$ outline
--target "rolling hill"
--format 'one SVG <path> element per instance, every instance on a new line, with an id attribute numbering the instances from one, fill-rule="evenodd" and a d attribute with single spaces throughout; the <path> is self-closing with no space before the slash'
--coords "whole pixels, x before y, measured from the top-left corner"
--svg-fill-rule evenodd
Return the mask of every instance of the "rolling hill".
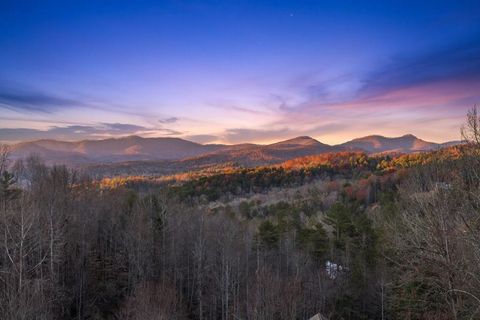
<path id="1" fill-rule="evenodd" d="M 13 158 L 20 158 L 25 157 L 31 154 L 36 154 L 50 163 L 71 163 L 76 164 L 85 163 L 108 162 L 136 161 L 143 160 L 176 160 L 188 157 L 191 157 L 217 150 L 225 146 L 219 145 L 203 145 L 178 138 L 144 138 L 137 136 L 130 136 L 122 138 L 99 140 L 86 140 L 75 142 L 68 142 L 53 140 L 42 140 L 20 143 L 12 146 L 11 150 Z"/>
<path id="2" fill-rule="evenodd" d="M 411 134 L 408 134 L 403 136 L 390 138 L 378 135 L 373 135 L 355 139 L 339 145 L 338 146 L 346 150 L 359 151 L 363 151 L 369 153 L 410 153 L 414 152 L 434 150 L 442 147 L 442 144 L 439 144 L 422 140 Z"/>
<path id="3" fill-rule="evenodd" d="M 442 144 L 428 142 L 411 135 L 390 138 L 378 135 L 374 135 L 355 139 L 345 143 L 333 146 L 322 143 L 308 136 L 303 136 L 266 145 L 248 144 L 227 145 L 217 144 L 213 145 L 209 144 L 204 145 L 178 138 L 144 138 L 137 136 L 130 136 L 116 139 L 90 140 L 71 142 L 52 140 L 41 140 L 20 143 L 11 146 L 11 159 L 23 158 L 32 154 L 37 154 L 49 164 L 59 163 L 74 166 L 89 166 L 101 164 L 105 168 L 116 166 L 143 173 L 142 167 L 148 163 L 148 167 L 173 167 L 177 170 L 211 166 L 228 163 L 244 166 L 252 166 L 273 164 L 299 157 L 339 151 L 359 151 L 371 154 L 378 153 L 408 153 L 432 150 L 457 143 L 453 142 Z"/>

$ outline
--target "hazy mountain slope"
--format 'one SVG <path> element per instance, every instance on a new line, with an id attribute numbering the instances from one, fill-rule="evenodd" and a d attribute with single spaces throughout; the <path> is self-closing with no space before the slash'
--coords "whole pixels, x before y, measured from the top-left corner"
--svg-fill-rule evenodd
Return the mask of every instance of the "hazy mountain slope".
<path id="1" fill-rule="evenodd" d="M 67 142 L 52 140 L 41 140 L 17 144 L 12 146 L 12 158 L 19 158 L 27 156 L 31 154 L 37 154 L 49 162 L 53 160 L 61 162 L 73 158 L 78 160 L 74 162 L 90 162 L 103 161 L 107 162 L 116 161 L 139 160 L 157 160 L 178 159 L 194 156 L 221 149 L 224 145 L 203 145 L 177 138 L 144 138 L 136 136 L 124 137 L 126 138 L 98 140 L 87 140 L 75 142 Z"/>
<path id="2" fill-rule="evenodd" d="M 450 147 L 452 146 L 464 144 L 466 142 L 459 140 L 455 141 L 451 141 L 443 143 L 440 144 L 442 148 L 446 147 Z"/>
<path id="3" fill-rule="evenodd" d="M 11 149 L 10 158 L 14 160 L 26 157 L 32 155 L 40 156 L 47 164 L 56 164 L 77 165 L 88 162 L 90 160 L 85 155 L 77 152 L 71 151 L 71 147 L 68 142 L 59 142 L 58 144 L 53 140 L 39 140 L 34 143 L 30 142 L 22 143 L 12 146 Z"/>
<path id="4" fill-rule="evenodd" d="M 339 145 L 341 147 L 347 150 L 353 150 L 364 151 L 370 153 L 391 152 L 406 153 L 431 150 L 442 147 L 440 144 L 425 141 L 416 137 L 413 135 L 406 135 L 399 137 L 393 137 L 391 138 L 378 135 L 364 137 L 355 139 Z"/>
<path id="5" fill-rule="evenodd" d="M 193 156 L 221 148 L 221 145 L 215 146 L 207 146 L 177 138 L 143 138 L 136 136 L 132 136 L 120 139 L 111 139 L 96 141 L 82 141 L 75 149 L 75 151 L 81 152 L 93 158 L 104 158 L 108 160 L 122 159 L 125 158 L 133 160 L 146 159 L 146 160 L 161 159 L 178 159 L 186 157 Z"/>
<path id="6" fill-rule="evenodd" d="M 303 136 L 267 145 L 261 145 L 247 144 L 231 146 L 193 158 L 183 160 L 186 161 L 194 161 L 198 164 L 210 164 L 226 162 L 232 162 L 246 166 L 262 165 L 276 163 L 297 157 L 322 153 L 327 152 L 331 152 L 343 150 L 341 147 L 333 147 L 322 143 L 310 137 Z"/>
<path id="7" fill-rule="evenodd" d="M 310 155 L 327 152 L 340 151 L 344 148 L 336 146 L 327 145 L 307 136 L 303 136 L 292 139 L 268 145 L 263 147 L 263 151 L 267 153 L 273 157 L 279 160 L 285 160 L 290 158 L 295 157 Z"/>
<path id="8" fill-rule="evenodd" d="M 319 141 L 312 138 L 308 136 L 300 136 L 298 137 L 282 141 L 268 145 L 271 147 L 294 146 L 317 146 L 321 145 L 324 146 L 328 146 L 328 145 L 320 143 Z"/>

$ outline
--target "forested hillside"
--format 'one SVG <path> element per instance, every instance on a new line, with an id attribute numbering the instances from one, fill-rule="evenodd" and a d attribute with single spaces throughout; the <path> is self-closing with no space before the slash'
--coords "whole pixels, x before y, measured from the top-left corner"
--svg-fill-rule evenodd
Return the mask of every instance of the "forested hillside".
<path id="1" fill-rule="evenodd" d="M 35 156 L 11 164 L 6 147 L 2 151 L 0 191 L 1 208 L 0 233 L 0 309 L 2 319 L 306 319 L 319 313 L 330 319 L 474 319 L 480 317 L 480 180 L 479 127 L 467 127 L 463 134 L 470 144 L 427 153 L 395 156 L 370 156 L 363 153 L 347 152 L 305 157 L 270 166 L 249 169 L 225 168 L 219 172 L 158 183 L 144 180 L 96 181 L 63 166 L 47 167 Z M 469 120 L 479 121 L 477 114 L 469 113 Z"/>

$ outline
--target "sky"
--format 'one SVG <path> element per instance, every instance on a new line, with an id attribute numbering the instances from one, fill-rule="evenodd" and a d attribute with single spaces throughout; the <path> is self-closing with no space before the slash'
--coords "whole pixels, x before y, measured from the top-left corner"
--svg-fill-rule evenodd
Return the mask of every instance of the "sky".
<path id="1" fill-rule="evenodd" d="M 301 1 L 209 1 L 150 1 L 94 0 L 28 1 L 2 0 L 0 4 L 0 141 L 8 143 L 39 139 L 79 140 L 138 135 L 146 137 L 178 137 L 201 143 L 268 143 L 294 137 L 307 135 L 329 144 L 339 143 L 358 137 L 374 134 L 393 136 L 412 134 L 429 141 L 440 142 L 460 139 L 460 127 L 467 111 L 480 101 L 480 1 Z"/>

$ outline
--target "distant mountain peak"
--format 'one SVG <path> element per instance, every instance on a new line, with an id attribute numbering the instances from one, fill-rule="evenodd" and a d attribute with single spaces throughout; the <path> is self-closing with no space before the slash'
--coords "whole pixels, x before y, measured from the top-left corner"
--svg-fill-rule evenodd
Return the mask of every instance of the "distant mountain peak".
<path id="1" fill-rule="evenodd" d="M 274 145 L 289 144 L 294 145 L 310 145 L 321 144 L 320 142 L 313 138 L 309 136 L 299 136 L 294 138 L 278 142 L 273 144 Z"/>
<path id="2" fill-rule="evenodd" d="M 431 150 L 439 147 L 439 145 L 435 143 L 422 140 L 411 134 L 407 134 L 397 137 L 387 137 L 379 135 L 373 135 L 354 139 L 343 144 L 341 146 L 351 150 L 363 150 L 370 153 L 387 152 L 396 152 L 405 153 L 423 151 Z"/>
<path id="3" fill-rule="evenodd" d="M 409 139 L 415 139 L 422 140 L 412 134 L 407 134 L 400 136 L 391 137 L 389 136 L 379 135 L 373 134 L 375 135 L 370 135 L 353 139 L 350 141 L 362 141 L 375 139 L 390 140 Z"/>

